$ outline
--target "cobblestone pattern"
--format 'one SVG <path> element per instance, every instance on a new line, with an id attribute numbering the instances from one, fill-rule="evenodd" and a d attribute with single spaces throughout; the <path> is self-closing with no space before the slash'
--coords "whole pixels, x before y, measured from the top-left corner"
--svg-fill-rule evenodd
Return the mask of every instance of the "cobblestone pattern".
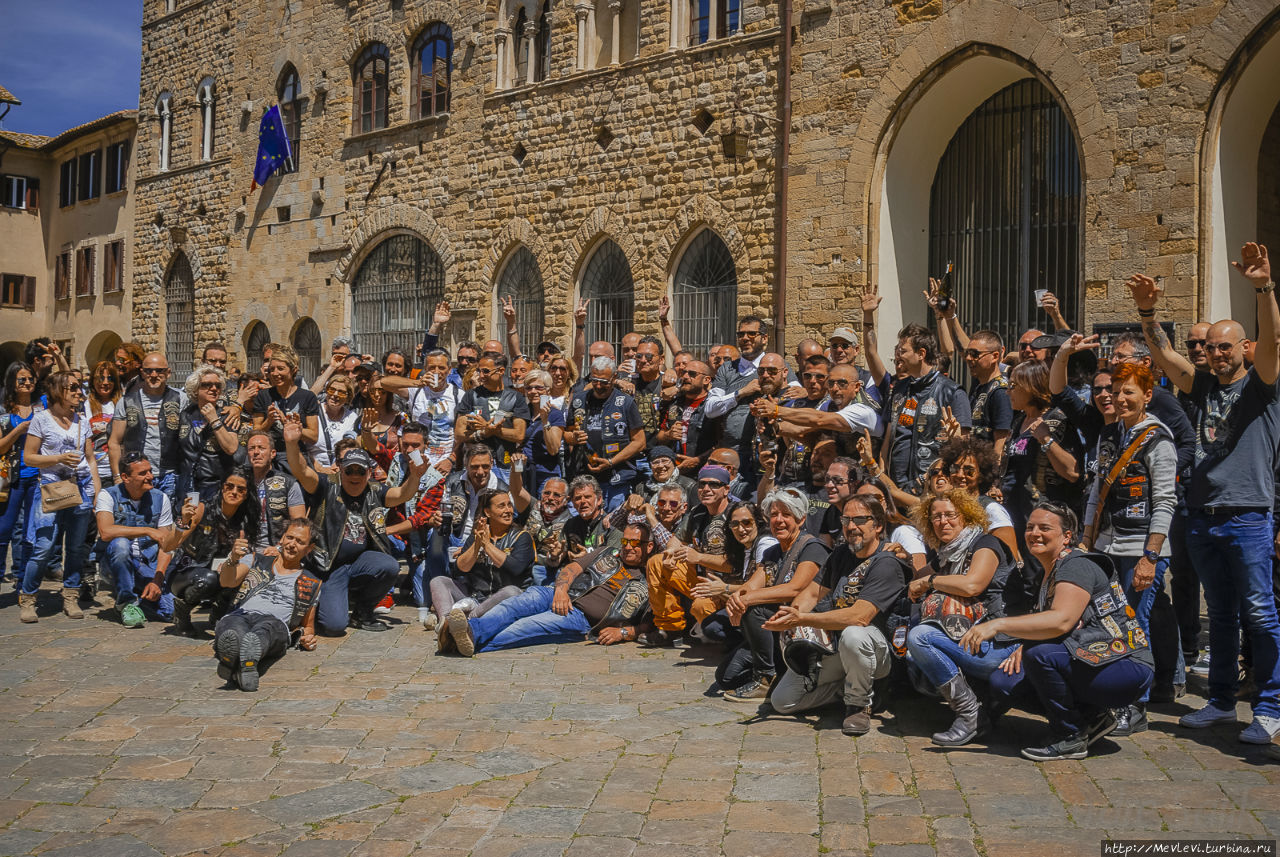
<path id="1" fill-rule="evenodd" d="M 291 652 L 267 672 L 257 695 L 222 689 L 208 643 L 177 637 L 155 625 L 131 631 L 92 613 L 77 622 L 48 612 L 37 626 L 20 626 L 9 595 L 1 612 L 0 734 L 0 855 L 131 857 L 192 854 L 225 857 L 388 855 L 569 855 L 681 857 L 838 854 L 889 857 L 1097 856 L 1100 837 L 1274 838 L 1280 830 L 1280 770 L 1226 727 L 1191 734 L 1171 722 L 1200 698 L 1157 707 L 1151 732 L 1101 744 L 1087 761 L 1036 765 L 1017 757 L 1017 748 L 1042 737 L 1043 720 L 1014 713 L 990 745 L 945 752 L 929 745 L 928 734 L 950 722 L 940 703 L 913 697 L 862 739 L 841 736 L 838 711 L 800 718 L 764 717 L 707 695 L 715 663 L 710 650 L 603 649 L 582 644 L 482 655 L 472 660 L 434 656 L 434 636 L 407 622 L 410 610 L 397 606 L 393 631 L 322 640 L 316 653 Z"/>

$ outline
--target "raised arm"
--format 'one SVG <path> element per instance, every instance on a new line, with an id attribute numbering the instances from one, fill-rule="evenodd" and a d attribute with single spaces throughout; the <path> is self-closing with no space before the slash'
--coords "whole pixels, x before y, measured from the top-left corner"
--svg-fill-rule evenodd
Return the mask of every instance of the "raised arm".
<path id="1" fill-rule="evenodd" d="M 315 491 L 319 484 L 319 476 L 309 463 L 303 453 L 300 446 L 303 433 L 303 428 L 300 416 L 296 414 L 286 415 L 283 431 L 288 463 L 291 472 L 305 493 L 309 494 Z"/>
<path id="2" fill-rule="evenodd" d="M 513 360 L 517 357 L 522 355 L 521 344 L 517 326 L 517 311 L 514 304 L 513 296 L 509 295 L 501 299 L 503 316 L 506 324 L 506 336 L 508 357 Z"/>
<path id="3" fill-rule="evenodd" d="M 1063 344 L 1055 356 L 1050 368 L 1049 388 L 1054 395 L 1062 393 L 1067 388 L 1069 379 L 1068 370 L 1069 358 L 1076 352 L 1100 347 L 1099 334 L 1093 334 L 1087 337 L 1080 334 L 1073 334 L 1071 338 Z"/>
<path id="4" fill-rule="evenodd" d="M 582 371 L 587 349 L 585 330 L 590 299 L 580 300 L 574 312 L 574 322 L 575 326 L 572 357 L 574 365 Z"/>
<path id="5" fill-rule="evenodd" d="M 669 298 L 664 295 L 659 301 L 659 321 L 662 334 L 668 348 L 667 365 L 671 365 L 676 354 L 684 349 L 669 317 L 671 306 Z"/>
<path id="6" fill-rule="evenodd" d="M 1135 273 L 1126 282 L 1141 320 L 1142 330 L 1153 360 L 1171 381 L 1183 392 L 1190 393 L 1194 382 L 1195 370 L 1193 365 L 1173 348 L 1167 335 L 1157 320 L 1155 308 L 1163 289 L 1152 277 Z M 1275 302 L 1273 297 L 1271 303 L 1274 311 Z"/>
<path id="7" fill-rule="evenodd" d="M 861 301 L 863 316 L 864 355 L 866 359 L 868 369 L 876 386 L 882 383 L 887 371 L 878 351 L 878 340 L 875 328 L 876 311 L 882 300 L 875 285 L 871 283 L 861 297 Z"/>
<path id="8" fill-rule="evenodd" d="M 1253 286 L 1256 296 L 1256 312 L 1258 323 L 1258 336 L 1254 359 L 1254 369 L 1260 380 L 1269 385 L 1274 384 L 1280 373 L 1280 342 L 1276 339 L 1280 330 L 1280 311 L 1275 297 L 1267 248 L 1260 244 L 1249 242 L 1243 246 L 1241 253 L 1242 261 L 1231 263 Z"/>

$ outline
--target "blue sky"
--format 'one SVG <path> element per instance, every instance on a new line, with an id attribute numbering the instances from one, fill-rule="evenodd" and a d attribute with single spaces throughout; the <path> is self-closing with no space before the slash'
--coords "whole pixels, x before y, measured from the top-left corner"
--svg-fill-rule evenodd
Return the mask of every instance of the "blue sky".
<path id="1" fill-rule="evenodd" d="M 0 83 L 24 103 L 12 107 L 2 126 L 7 130 L 51 136 L 119 109 L 137 109 L 140 66 L 142 0 L 0 0 L 0 28 L 4 33 L 4 50 L 0 52 Z"/>

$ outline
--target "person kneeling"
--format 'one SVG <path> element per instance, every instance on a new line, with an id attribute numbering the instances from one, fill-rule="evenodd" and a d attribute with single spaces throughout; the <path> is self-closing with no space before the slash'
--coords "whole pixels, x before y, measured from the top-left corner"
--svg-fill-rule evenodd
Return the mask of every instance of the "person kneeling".
<path id="1" fill-rule="evenodd" d="M 282 657 L 296 633 L 299 647 L 310 652 L 316 648 L 315 624 L 321 581 L 302 568 L 302 562 L 314 544 L 314 525 L 308 518 L 293 519 L 281 538 L 275 555 L 252 553 L 246 538 L 237 539 L 228 558 L 219 569 L 220 583 L 225 587 L 238 588 L 235 607 L 215 625 L 213 646 L 218 660 L 218 675 L 247 692 L 257 691 L 262 662 Z"/>
<path id="2" fill-rule="evenodd" d="M 792 603 L 781 607 L 762 627 L 783 633 L 783 656 L 792 668 L 782 676 L 770 697 L 770 705 L 782 715 L 818 708 L 842 697 L 847 712 L 841 730 L 850 736 L 869 733 L 874 681 L 888 676 L 892 663 L 887 617 L 905 595 L 911 566 L 885 548 L 886 513 L 879 500 L 855 495 L 848 497 L 841 510 L 841 523 L 845 542 L 829 555 L 820 573 Z M 802 660 L 792 654 L 798 636 L 829 650 L 818 663 L 811 665 L 791 662 Z M 819 629 L 819 635 L 797 634 L 795 629 Z M 829 651 L 830 636 L 838 636 L 834 651 Z"/>
<path id="3" fill-rule="evenodd" d="M 618 595 L 628 588 L 642 594 L 646 589 L 645 565 L 652 550 L 651 530 L 646 523 L 631 523 L 623 529 L 620 547 L 602 547 L 565 566 L 558 574 L 554 587 L 534 585 L 522 593 L 499 603 L 483 616 L 469 619 L 466 625 L 452 632 L 459 651 L 491 651 L 531 645 L 580 641 L 608 619 Z M 620 624 L 617 634 L 607 634 L 604 644 L 635 639 L 638 628 Z"/>
<path id="4" fill-rule="evenodd" d="M 1116 573 L 1102 566 L 1110 563 L 1106 556 L 1072 549 L 1079 531 L 1075 513 L 1061 504 L 1042 502 L 1030 513 L 1024 534 L 1031 557 L 1044 568 L 1038 611 L 1024 616 L 998 618 L 972 627 L 959 642 L 970 652 L 976 652 L 997 633 L 1036 643 L 1017 655 L 1046 712 L 1054 740 L 1045 746 L 1023 748 L 1021 755 L 1035 761 L 1087 758 L 1090 745 L 1113 730 L 1117 724 L 1112 710 L 1133 704 L 1151 686 L 1154 676 L 1154 662 L 1148 641 L 1129 605 Z"/>

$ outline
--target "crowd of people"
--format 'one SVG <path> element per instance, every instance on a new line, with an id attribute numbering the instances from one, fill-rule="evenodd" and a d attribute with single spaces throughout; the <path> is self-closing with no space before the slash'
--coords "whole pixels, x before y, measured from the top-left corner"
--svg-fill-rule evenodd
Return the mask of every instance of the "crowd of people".
<path id="1" fill-rule="evenodd" d="M 876 290 L 861 295 L 861 334 L 842 323 L 825 340 L 802 339 L 788 356 L 770 351 L 767 322 L 750 314 L 738 320 L 736 340 L 696 354 L 682 348 L 664 298 L 658 316 L 661 336 L 627 333 L 618 344 L 586 341 L 587 302 L 576 307 L 573 343 L 520 343 L 515 304 L 503 301 L 506 340 L 438 347 L 451 308 L 439 303 L 420 347 L 373 357 L 339 336 L 319 377 L 302 378 L 294 349 L 273 342 L 245 372 L 229 366 L 225 344 L 207 343 L 187 378 L 171 379 L 165 355 L 129 343 L 85 374 L 72 370 L 51 340 L 37 337 L 4 377 L 0 443 L 5 503 L 0 521 L 0 571 L 9 555 L 22 622 L 40 622 L 42 590 L 73 620 L 90 599 L 129 628 L 165 621 L 179 633 L 212 637 L 220 676 L 246 692 L 257 689 L 262 668 L 294 646 L 314 650 L 320 637 L 387 630 L 397 603 L 408 606 L 441 653 L 464 656 L 551 642 L 721 647 L 716 683 L 724 699 L 790 714 L 843 703 L 845 734 L 866 734 L 885 705 L 948 705 L 951 723 L 931 740 L 945 748 L 977 741 L 1013 706 L 1044 712 L 1050 735 L 1021 753 L 1033 760 L 1085 758 L 1093 741 L 1147 729 L 1147 704 L 1181 697 L 1189 674 L 1207 678 L 1207 703 L 1178 721 L 1189 730 L 1235 721 L 1238 698 L 1253 705 L 1240 741 L 1269 745 L 1280 730 L 1280 624 L 1276 610 L 1276 456 L 1280 435 L 1280 320 L 1266 247 L 1248 243 L 1235 267 L 1257 291 L 1256 338 L 1238 321 L 1192 324 L 1180 352 L 1159 320 L 1162 285 L 1141 273 L 1127 280 L 1140 328 L 1106 342 L 1068 329 L 1052 293 L 1040 302 L 1054 329 L 1025 331 L 1010 349 L 995 330 L 965 330 L 956 302 L 935 282 L 926 294 L 935 322 L 896 330 L 890 364 L 879 354 Z M 1201 589 L 1209 617 L 1208 648 L 1201 650 Z"/>

